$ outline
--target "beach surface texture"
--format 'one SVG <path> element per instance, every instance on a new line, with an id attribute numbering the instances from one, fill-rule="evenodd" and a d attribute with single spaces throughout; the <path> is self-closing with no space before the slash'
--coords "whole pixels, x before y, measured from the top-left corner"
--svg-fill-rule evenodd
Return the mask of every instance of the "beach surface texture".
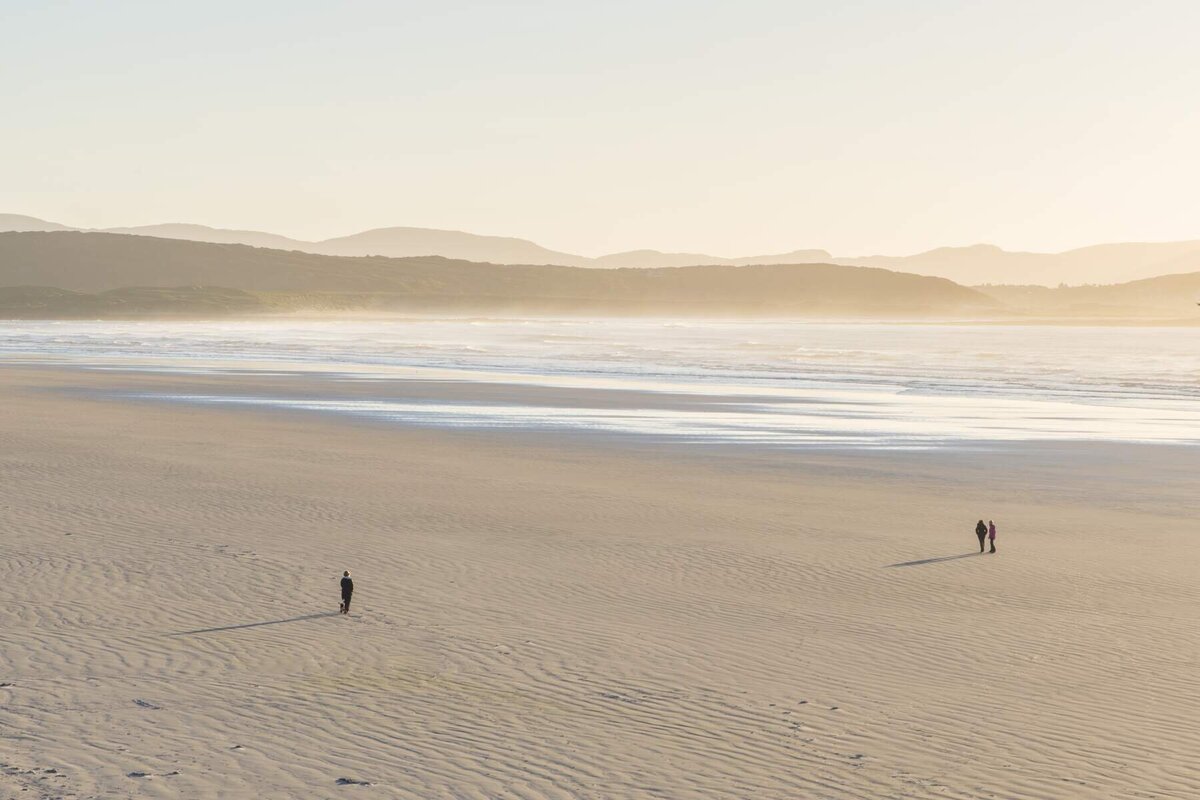
<path id="1" fill-rule="evenodd" d="M 423 429 L 300 411 L 131 400 L 179 385 L 173 376 L 7 367 L 0 371 L 0 798 L 34 798 L 1146 798 L 1200 798 L 1200 537 L 1195 536 L 1200 450 L 1172 445 L 1015 443 L 932 452 L 771 451 L 540 432 Z M 189 376 L 190 392 L 230 393 L 238 376 Z M 996 555 L 978 555 L 977 519 L 997 521 Z M 342 570 L 356 581 L 351 614 L 337 614 Z M 278 394 L 303 378 L 258 378 Z"/>

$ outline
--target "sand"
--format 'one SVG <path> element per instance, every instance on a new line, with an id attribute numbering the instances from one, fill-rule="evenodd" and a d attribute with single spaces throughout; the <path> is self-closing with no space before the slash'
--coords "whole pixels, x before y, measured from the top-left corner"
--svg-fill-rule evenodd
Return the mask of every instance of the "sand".
<path id="1" fill-rule="evenodd" d="M 327 416 L 114 400 L 96 392 L 164 385 L 164 377 L 4 368 L 0 378 L 0 797 L 365 798 L 1183 798 L 1200 796 L 1200 596 L 1195 512 L 1200 452 L 1183 448 L 1019 445 L 988 453 L 767 453 L 516 433 L 479 434 L 354 424 Z M 972 527 L 980 515 L 997 519 L 999 554 L 978 556 Z M 351 616 L 337 615 L 337 576 L 351 569 L 358 585 Z"/>

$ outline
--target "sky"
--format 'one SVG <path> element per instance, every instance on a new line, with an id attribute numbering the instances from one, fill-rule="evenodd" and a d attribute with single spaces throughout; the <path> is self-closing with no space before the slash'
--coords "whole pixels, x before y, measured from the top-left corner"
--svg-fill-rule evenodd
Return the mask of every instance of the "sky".
<path id="1" fill-rule="evenodd" d="M 1184 0 L 1137 2 L 772 1 L 440 2 L 71 2 L 0 0 L 0 209 L 87 228 L 188 221 L 319 239 L 395 224 L 525 237 L 551 248 L 590 255 L 640 248 L 739 256 L 821 247 L 839 255 L 895 254 L 986 242 L 1017 250 L 1055 251 L 1100 242 L 1200 239 L 1200 45 L 1200 4 Z"/>

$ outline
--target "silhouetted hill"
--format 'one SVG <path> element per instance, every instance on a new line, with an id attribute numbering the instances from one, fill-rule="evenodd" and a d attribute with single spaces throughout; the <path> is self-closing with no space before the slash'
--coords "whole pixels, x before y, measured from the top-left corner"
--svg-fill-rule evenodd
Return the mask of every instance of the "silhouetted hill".
<path id="1" fill-rule="evenodd" d="M 183 286 L 225 287 L 275 297 L 267 298 L 275 307 L 350 307 L 380 309 L 613 313 L 756 314 L 866 316 L 954 315 L 995 311 L 1000 305 L 983 294 L 946 280 L 874 269 L 823 264 L 596 270 L 557 266 L 505 266 L 437 258 L 332 257 L 298 252 L 105 233 L 0 233 L 0 286 L 46 286 L 78 292 L 96 293 L 133 286 L 165 288 Z"/>
<path id="2" fill-rule="evenodd" d="M 547 264 L 609 268 L 818 263 L 879 267 L 896 271 L 947 278 L 964 285 L 997 284 L 1053 286 L 1063 283 L 1072 285 L 1120 283 L 1159 275 L 1200 271 L 1200 241 L 1102 244 L 1058 253 L 1010 252 L 991 245 L 940 248 L 909 256 L 836 257 L 819 249 L 796 250 L 786 253 L 730 258 L 694 253 L 666 253 L 655 250 L 636 250 L 592 258 L 551 250 L 527 240 L 454 231 L 404 227 L 384 228 L 321 241 L 304 241 L 264 232 L 210 228 L 202 225 L 170 224 L 111 229 L 107 232 L 216 243 L 239 244 L 328 255 L 404 257 L 434 255 L 455 259 L 502 264 Z M 0 215 L 0 231 L 56 231 L 77 229 L 20 215 Z"/>
<path id="3" fill-rule="evenodd" d="M 1086 277 L 1066 282 L 1080 284 L 1097 284 L 1129 282 L 1172 274 L 1200 271 L 1200 240 L 1168 243 L 1124 243 L 1104 244 L 1081 248 L 1058 254 L 1057 258 L 1062 262 L 1065 271 Z"/>
<path id="4" fill-rule="evenodd" d="M 276 249 L 308 251 L 313 243 L 296 240 L 286 237 L 263 232 L 212 228 L 204 225 L 170 223 L 166 224 L 107 229 L 103 232 L 214 243 L 239 244 Z"/>
<path id="5" fill-rule="evenodd" d="M 741 266 L 750 265 L 784 263 L 837 263 L 829 252 L 819 249 L 803 249 L 780 254 L 772 254 L 724 259 L 718 262 Z"/>
<path id="6" fill-rule="evenodd" d="M 504 264 L 549 264 L 575 266 L 584 266 L 590 259 L 546 249 L 532 242 L 516 238 L 479 235 L 456 231 L 403 227 L 390 227 L 313 243 L 309 251 L 323 254 L 350 256 L 378 255 L 392 257 L 403 257 L 436 255 L 451 259 Z"/>
<path id="7" fill-rule="evenodd" d="M 178 287 L 174 288 L 140 287 L 125 288 L 90 294 L 43 286 L 0 287 L 0 318 L 15 319 L 74 319 L 178 316 L 196 318 L 262 313 L 271 309 L 264 301 L 252 294 L 238 290 L 208 287 Z"/>
<path id="8" fill-rule="evenodd" d="M 1054 272 L 1052 263 L 1056 256 L 1048 254 L 1010 252 L 991 245 L 975 245 L 967 247 L 945 247 L 910 256 L 875 256 L 837 259 L 840 262 L 914 272 L 918 274 L 937 275 L 967 284 L 986 283 L 1041 283 L 1043 278 Z"/>
<path id="9" fill-rule="evenodd" d="M 636 268 L 669 267 L 704 265 L 723 265 L 740 266 L 768 264 L 832 263 L 832 256 L 824 250 L 799 250 L 783 254 L 757 256 L 741 258 L 722 258 L 702 254 L 680 253 L 665 253 L 654 250 L 638 250 L 602 256 L 591 260 L 590 266 L 609 268 L 620 268 L 625 267 Z"/>
<path id="10" fill-rule="evenodd" d="M 29 216 L 17 214 L 0 214 L 0 231 L 28 232 L 35 231 L 66 231 L 75 229 L 58 223 L 50 222 Z"/>
<path id="11" fill-rule="evenodd" d="M 92 232 L 127 234 L 212 243 L 235 244 L 329 255 L 404 257 L 438 255 L 447 258 L 505 264 L 550 264 L 576 266 L 590 266 L 593 259 L 547 249 L 529 241 L 510 237 L 486 236 L 457 231 L 404 227 L 383 228 L 320 241 L 305 241 L 259 231 L 214 228 L 202 225 L 179 223 L 110 228 Z M 0 231 L 80 231 L 84 230 L 19 215 L 0 215 Z"/>
<path id="12" fill-rule="evenodd" d="M 1065 283 L 1074 285 L 1119 283 L 1176 272 L 1200 270 L 1200 240 L 1168 243 L 1125 243 L 1097 245 L 1055 254 L 1011 252 L 987 244 L 961 248 L 940 248 L 916 255 L 899 257 L 883 256 L 835 259 L 835 263 L 875 266 L 920 274 L 941 276 L 968 285 L 985 284 L 1031 284 L 1050 286 Z"/>
<path id="13" fill-rule="evenodd" d="M 1054 317 L 1121 318 L 1157 318 L 1200 319 L 1200 273 L 1194 273 L 1167 275 L 1114 285 L 1084 286 L 1049 288 L 1041 286 L 981 286 L 975 288 L 1023 314 Z"/>

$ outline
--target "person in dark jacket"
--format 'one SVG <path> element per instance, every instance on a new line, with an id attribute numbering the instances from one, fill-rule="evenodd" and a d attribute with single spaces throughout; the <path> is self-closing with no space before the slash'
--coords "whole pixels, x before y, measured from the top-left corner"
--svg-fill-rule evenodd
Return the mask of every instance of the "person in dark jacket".
<path id="1" fill-rule="evenodd" d="M 976 532 L 979 543 L 980 553 L 983 553 L 985 549 L 985 540 L 989 530 L 981 518 L 976 525 Z"/>
<path id="2" fill-rule="evenodd" d="M 344 571 L 343 575 L 340 581 L 341 595 L 342 599 L 340 607 L 340 613 L 344 614 L 348 614 L 354 587 L 353 582 L 349 571 Z"/>

